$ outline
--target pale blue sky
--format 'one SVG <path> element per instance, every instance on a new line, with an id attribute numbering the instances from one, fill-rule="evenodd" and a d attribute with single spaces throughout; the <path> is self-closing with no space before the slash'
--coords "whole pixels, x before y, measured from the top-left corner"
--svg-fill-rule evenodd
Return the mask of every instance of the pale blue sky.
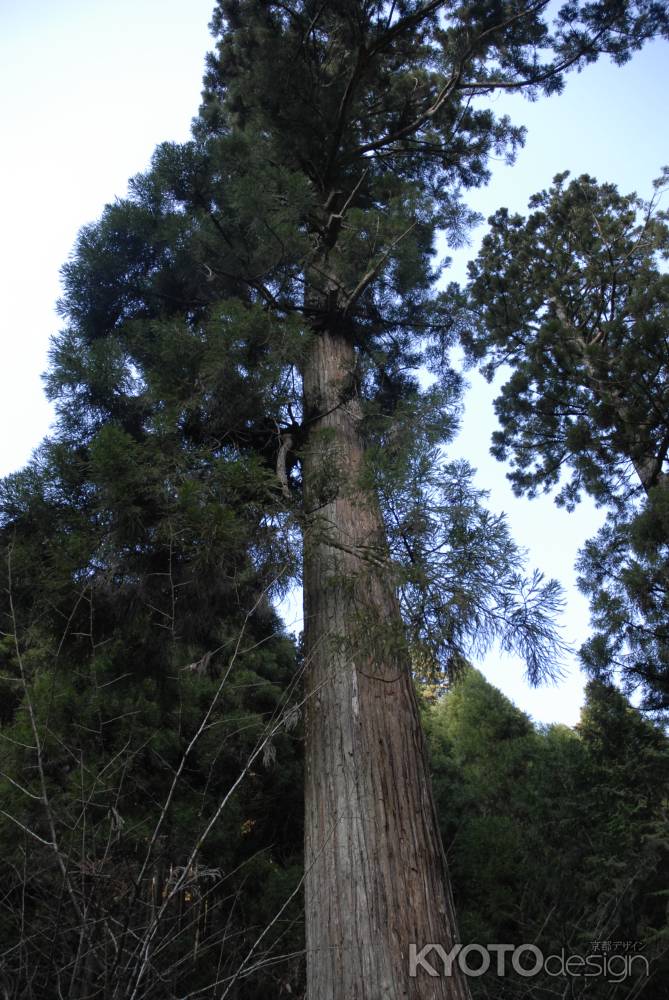
<path id="1" fill-rule="evenodd" d="M 47 430 L 51 415 L 42 395 L 40 374 L 45 368 L 49 336 L 59 328 L 54 306 L 59 292 L 59 268 L 66 259 L 81 225 L 97 217 L 105 203 L 125 194 L 127 179 L 147 166 L 153 147 L 162 140 L 185 140 L 198 105 L 204 56 L 211 43 L 207 28 L 214 0 L 0 0 L 0 92 L 3 152 L 0 162 L 2 218 L 0 277 L 3 307 L 0 323 L 3 363 L 0 373 L 0 476 L 21 466 Z M 666 96 L 669 91 L 669 46 L 655 42 L 622 69 L 601 63 L 569 78 L 564 95 L 531 104 L 519 97 L 500 96 L 495 105 L 528 126 L 528 141 L 514 168 L 496 163 L 492 184 L 469 199 L 486 216 L 502 204 L 523 211 L 529 195 L 549 184 L 554 173 L 566 169 L 618 183 L 621 189 L 647 193 L 662 164 L 669 163 Z M 462 431 L 452 451 L 478 467 L 477 484 L 491 491 L 491 507 L 507 511 L 517 541 L 529 550 L 531 563 L 562 580 L 569 592 L 564 635 L 576 646 L 587 636 L 587 606 L 574 587 L 573 563 L 578 546 L 595 531 L 601 516 L 587 504 L 571 515 L 556 509 L 551 500 L 519 501 L 512 497 L 501 466 L 488 456 L 490 433 L 494 426 L 490 389 L 474 374 Z M 529 691 L 518 663 L 492 654 L 483 665 L 487 676 L 539 721 L 577 722 L 583 682 L 575 668 L 559 687 Z M 482 226 L 467 251 L 458 253 L 451 275 L 462 277 L 466 260 L 475 250 Z"/>

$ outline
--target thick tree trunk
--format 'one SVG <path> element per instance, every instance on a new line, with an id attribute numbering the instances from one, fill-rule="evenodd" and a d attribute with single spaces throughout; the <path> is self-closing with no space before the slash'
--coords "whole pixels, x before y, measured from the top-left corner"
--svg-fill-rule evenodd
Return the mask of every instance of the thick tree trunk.
<path id="1" fill-rule="evenodd" d="M 342 336 L 324 331 L 316 336 L 304 372 L 305 421 L 309 432 L 304 457 L 306 527 L 304 542 L 304 610 L 307 671 L 306 752 L 306 913 L 308 1000 L 397 1000 L 407 998 L 463 1000 L 469 997 L 466 981 L 454 966 L 451 974 L 435 977 L 419 968 L 415 977 L 410 976 L 410 945 L 440 944 L 448 952 L 457 937 L 453 906 L 432 796 L 421 725 L 404 642 L 398 603 L 388 568 L 382 519 L 373 492 L 363 484 L 363 447 L 360 435 L 360 408 L 355 389 L 353 346 Z"/>

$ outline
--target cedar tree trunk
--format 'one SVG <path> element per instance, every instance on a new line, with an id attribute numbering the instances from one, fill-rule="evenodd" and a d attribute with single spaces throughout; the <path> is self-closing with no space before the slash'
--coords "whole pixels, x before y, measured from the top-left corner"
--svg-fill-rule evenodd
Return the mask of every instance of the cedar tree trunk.
<path id="1" fill-rule="evenodd" d="M 374 491 L 362 483 L 364 450 L 360 432 L 361 410 L 355 382 L 355 351 L 349 339 L 329 329 L 316 334 L 304 371 L 304 418 L 308 433 L 303 462 L 305 490 L 304 589 L 305 650 L 307 666 L 305 859 L 306 925 L 308 1000 L 466 1000 L 469 987 L 454 966 L 453 978 L 432 977 L 419 968 L 416 978 L 409 977 L 409 946 L 437 943 L 449 951 L 457 936 L 453 905 L 431 789 L 424 742 L 397 600 L 387 558 L 383 524 Z"/>

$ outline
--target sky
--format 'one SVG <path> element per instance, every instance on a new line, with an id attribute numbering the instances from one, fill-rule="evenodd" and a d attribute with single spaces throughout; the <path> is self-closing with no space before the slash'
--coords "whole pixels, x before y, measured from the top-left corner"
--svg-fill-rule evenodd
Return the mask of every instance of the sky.
<path id="1" fill-rule="evenodd" d="M 49 338 L 60 329 L 55 307 L 59 292 L 59 269 L 68 257 L 80 226 L 98 218 L 105 204 L 125 195 L 128 178 L 145 169 L 158 142 L 186 140 L 199 100 L 205 53 L 212 47 L 207 27 L 214 0 L 0 0 L 0 190 L 2 194 L 0 245 L 0 476 L 20 468 L 48 430 L 52 414 L 42 392 L 41 375 L 48 363 Z M 495 97 L 495 107 L 528 128 L 527 141 L 514 167 L 496 161 L 490 185 L 468 196 L 468 203 L 485 217 L 503 205 L 522 213 L 531 194 L 548 186 L 556 172 L 586 173 L 646 196 L 669 155 L 666 96 L 669 91 L 669 44 L 656 41 L 621 68 L 602 62 L 568 77 L 564 94 L 532 103 L 517 95 Z M 514 498 L 501 465 L 487 453 L 495 422 L 492 404 L 495 390 L 473 372 L 460 434 L 451 449 L 452 457 L 464 457 L 477 468 L 476 485 L 489 491 L 491 508 L 506 511 L 516 542 L 528 550 L 528 563 L 561 580 L 567 592 L 563 637 L 576 649 L 588 636 L 588 604 L 577 591 L 573 566 L 579 546 L 598 529 L 603 514 L 586 501 L 572 515 L 555 507 L 548 496 L 531 501 Z M 524 679 L 522 663 L 493 651 L 481 665 L 485 675 L 538 722 L 577 723 L 584 683 L 573 656 L 566 661 L 567 676 L 558 686 L 531 690 Z M 447 277 L 461 281 L 486 225 L 473 232 L 470 246 L 456 253 Z M 288 619 L 296 618 L 295 602 L 287 608 Z"/>

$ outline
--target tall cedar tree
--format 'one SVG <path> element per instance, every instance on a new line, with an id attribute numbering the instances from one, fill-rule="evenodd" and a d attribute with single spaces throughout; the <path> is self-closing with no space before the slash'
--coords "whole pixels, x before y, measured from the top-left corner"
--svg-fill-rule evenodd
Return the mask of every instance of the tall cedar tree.
<path id="1" fill-rule="evenodd" d="M 54 981 L 63 995 L 170 998 L 225 982 L 228 996 L 254 998 L 298 982 L 300 969 L 264 959 L 272 951 L 298 950 L 303 923 L 294 921 L 302 786 L 295 779 L 294 698 L 301 671 L 287 672 L 291 651 L 261 595 L 280 592 L 295 572 L 295 536 L 285 511 L 289 481 L 275 476 L 282 428 L 300 410 L 299 377 L 285 359 L 298 356 L 305 338 L 303 327 L 239 299 L 201 263 L 207 223 L 182 195 L 195 150 L 160 147 L 149 173 L 132 181 L 130 198 L 107 208 L 100 223 L 84 229 L 66 276 L 70 325 L 56 342 L 48 385 L 60 411 L 55 437 L 44 442 L 26 469 L 0 482 L 0 545 L 8 566 L 8 588 L 0 593 L 3 745 L 0 763 L 6 790 L 0 837 L 6 845 L 0 875 L 8 890 L 0 956 L 5 974 L 25 1000 L 52 996 Z M 407 394 L 393 406 L 387 379 L 364 419 L 371 475 L 382 502 L 415 673 L 433 681 L 440 663 L 452 671 L 496 637 L 525 656 L 532 678 L 550 667 L 556 585 L 522 577 L 522 561 L 503 520 L 488 513 L 464 462 L 438 462 L 437 445 L 453 429 L 460 382 L 448 372 L 445 387 Z M 278 753 L 273 770 L 250 770 L 232 799 L 242 766 L 259 748 Z M 203 153 L 199 162 L 203 176 L 214 168 Z M 27 920 L 36 932 L 26 943 L 23 931 Z M 264 920 L 272 924 L 252 949 Z"/>
<path id="2" fill-rule="evenodd" d="M 649 203 L 585 176 L 569 181 L 567 173 L 557 176 L 551 189 L 533 196 L 528 218 L 498 210 L 476 261 L 471 264 L 467 308 L 460 318 L 464 343 L 474 359 L 484 359 L 488 376 L 503 364 L 512 370 L 494 405 L 502 427 L 493 437 L 493 454 L 512 461 L 510 477 L 517 494 L 558 489 L 557 502 L 572 508 L 583 490 L 609 509 L 607 523 L 580 555 L 581 586 L 591 597 L 596 634 L 581 651 L 590 672 L 610 677 L 619 671 L 629 691 L 642 688 L 647 709 L 669 709 L 669 350 L 666 331 L 669 318 L 669 277 L 663 264 L 669 254 L 669 226 L 658 200 L 669 179 L 665 170 Z"/>
<path id="3" fill-rule="evenodd" d="M 179 425 L 194 447 L 210 444 L 219 457 L 252 447 L 276 469 L 284 498 L 302 532 L 307 680 L 305 866 L 308 995 L 310 1000 L 469 996 L 465 980 L 409 977 L 409 945 L 440 941 L 447 948 L 458 935 L 432 797 L 387 533 L 366 449 L 370 442 L 409 461 L 413 444 L 424 454 L 446 437 L 455 378 L 445 363 L 444 317 L 434 289 L 433 251 L 438 230 L 456 243 L 470 219 L 459 192 L 488 180 L 487 158 L 494 153 L 512 157 L 523 133 L 485 107 L 485 97 L 500 89 L 559 91 L 564 70 L 591 62 L 603 51 L 621 63 L 648 37 L 667 30 L 667 5 L 646 0 L 564 5 L 549 24 L 546 1 L 527 6 L 491 3 L 237 2 L 220 2 L 212 20 L 219 47 L 209 61 L 203 104 L 190 145 L 160 149 L 153 172 L 135 183 L 136 204 L 123 204 L 81 235 L 75 260 L 66 268 L 65 311 L 71 326 L 56 348 L 52 392 L 60 395 L 63 424 L 76 438 L 78 406 L 84 401 L 90 422 L 113 420 L 131 436 L 145 433 L 143 374 L 160 366 L 170 379 L 188 378 L 201 355 L 224 345 L 234 364 L 208 370 L 197 401 L 184 406 Z M 506 610 L 509 628 L 551 645 L 543 612 L 556 596 L 550 590 Z M 460 595 L 454 591 L 450 616 L 430 615 L 430 625 L 446 629 L 441 648 L 447 649 Z M 421 393 L 415 371 L 426 362 L 438 376 L 435 390 Z M 84 358 L 100 362 L 98 383 L 75 372 Z M 287 525 L 280 511 L 272 515 L 275 528 Z M 466 612 L 486 622 L 485 608 Z M 137 391 L 118 391 L 123 380 Z M 133 228 L 138 214 L 145 231 Z"/>
<path id="4" fill-rule="evenodd" d="M 647 32 L 666 24 L 666 11 L 657 6 L 602 4 L 563 7 L 551 32 L 542 19 L 546 4 L 524 7 L 402 3 L 221 3 L 213 26 L 222 37 L 207 78 L 202 123 L 226 138 L 241 134 L 254 144 L 249 177 L 298 177 L 307 200 L 299 228 L 305 244 L 300 262 L 243 275 L 255 293 L 279 313 L 300 313 L 311 335 L 301 364 L 305 651 L 308 662 L 306 740 L 306 918 L 309 997 L 389 996 L 467 996 L 467 985 L 456 977 L 436 983 L 408 978 L 407 945 L 455 940 L 455 922 L 430 792 L 408 661 L 402 647 L 400 614 L 387 561 L 383 521 L 374 492 L 366 485 L 362 404 L 366 357 L 381 354 L 380 369 L 394 394 L 406 393 L 405 373 L 440 320 L 430 303 L 433 240 L 438 226 L 452 236 L 463 219 L 457 190 L 484 181 L 488 153 L 513 150 L 521 136 L 506 120 L 499 121 L 476 98 L 499 87 L 559 88 L 561 69 L 592 59 L 603 48 L 622 60 Z M 284 247 L 283 233 L 267 223 L 263 242 Z M 213 271 L 229 269 L 224 255 L 208 262 Z"/>

